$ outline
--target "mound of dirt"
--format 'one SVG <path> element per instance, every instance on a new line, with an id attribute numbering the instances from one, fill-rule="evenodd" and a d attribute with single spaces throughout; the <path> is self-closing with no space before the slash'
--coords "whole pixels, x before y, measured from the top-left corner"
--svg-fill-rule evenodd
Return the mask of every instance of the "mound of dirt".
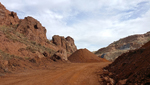
<path id="1" fill-rule="evenodd" d="M 109 75 L 106 77 L 109 77 L 113 79 L 115 84 L 122 85 L 122 84 L 131 85 L 129 84 L 134 85 L 150 85 L 150 40 L 149 42 L 145 44 L 145 45 L 140 48 L 136 50 L 130 51 L 127 53 L 125 53 L 120 56 L 111 64 L 104 69 L 107 70 L 111 73 L 109 73 L 108 74 L 112 73 L 111 74 L 113 75 Z"/>
<path id="2" fill-rule="evenodd" d="M 68 57 L 68 59 L 70 62 L 79 63 L 83 63 L 96 62 L 102 62 L 107 61 L 107 60 L 100 58 L 88 50 L 86 49 L 80 49 L 78 50 L 72 54 L 72 55 Z"/>

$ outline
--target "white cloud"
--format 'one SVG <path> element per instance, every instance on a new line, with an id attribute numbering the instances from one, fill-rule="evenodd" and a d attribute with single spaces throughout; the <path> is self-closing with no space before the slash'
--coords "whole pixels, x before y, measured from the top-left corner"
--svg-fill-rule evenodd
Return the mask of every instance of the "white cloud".
<path id="1" fill-rule="evenodd" d="M 95 0 L 41 0 L 18 0 L 1 0 L 2 4 L 4 4 L 5 5 L 7 9 L 17 12 L 18 16 L 22 18 L 26 16 L 32 16 L 41 22 L 43 26 L 45 26 L 47 30 L 47 36 L 49 39 L 54 35 L 69 36 L 73 37 L 78 48 L 87 48 L 92 51 L 97 50 L 102 47 L 106 46 L 114 41 L 132 34 L 143 33 L 149 31 L 150 23 L 149 25 L 150 19 L 150 1 L 148 0 Z"/>

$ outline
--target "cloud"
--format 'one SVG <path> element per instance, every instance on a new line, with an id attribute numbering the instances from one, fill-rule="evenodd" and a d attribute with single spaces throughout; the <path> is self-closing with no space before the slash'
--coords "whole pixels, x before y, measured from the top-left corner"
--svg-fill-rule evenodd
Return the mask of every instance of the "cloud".
<path id="1" fill-rule="evenodd" d="M 98 50 L 99 48 L 104 47 L 117 40 L 121 38 L 125 37 L 129 35 L 145 33 L 149 31 L 150 23 L 149 25 L 150 19 L 150 1 L 148 0 L 106 0 L 54 0 L 24 0 L 1 0 L 2 4 L 4 4 L 5 5 L 7 9 L 17 12 L 19 18 L 23 18 L 27 16 L 32 16 L 41 22 L 43 26 L 45 26 L 47 30 L 47 36 L 50 40 L 53 35 L 69 36 L 73 37 L 78 48 L 87 48 L 92 51 Z"/>
<path id="2" fill-rule="evenodd" d="M 124 11 L 124 14 L 126 15 L 123 15 L 127 17 L 123 17 L 122 20 L 136 19 L 136 18 L 140 17 L 147 12 L 150 8 L 149 9 L 150 5 L 149 7 L 150 3 L 147 1 L 142 1 L 144 2 L 137 3 L 137 5 L 131 8 Z"/>

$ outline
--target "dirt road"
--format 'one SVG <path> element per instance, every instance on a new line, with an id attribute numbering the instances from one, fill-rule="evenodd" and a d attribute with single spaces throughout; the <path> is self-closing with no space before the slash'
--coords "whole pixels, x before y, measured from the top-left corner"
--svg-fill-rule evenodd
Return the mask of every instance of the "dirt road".
<path id="1" fill-rule="evenodd" d="M 109 64 L 109 62 L 104 62 L 100 63 L 78 63 L 62 64 L 52 65 L 51 64 L 50 69 L 42 70 L 36 70 L 23 72 L 19 73 L 11 74 L 1 77 L 0 78 L 0 85 L 100 85 L 99 81 L 98 74 L 97 72 L 101 73 L 103 67 Z"/>

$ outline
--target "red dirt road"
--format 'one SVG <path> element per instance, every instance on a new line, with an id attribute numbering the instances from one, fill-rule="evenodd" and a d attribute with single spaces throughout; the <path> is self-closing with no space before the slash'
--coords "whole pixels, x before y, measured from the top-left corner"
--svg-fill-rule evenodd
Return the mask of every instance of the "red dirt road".
<path id="1" fill-rule="evenodd" d="M 98 78 L 98 74 L 102 73 L 102 68 L 111 63 L 109 62 L 102 62 L 98 63 L 75 63 L 63 64 L 59 64 L 51 65 L 50 68 L 51 69 L 41 70 L 28 71 L 24 72 L 11 74 L 5 75 L 7 76 L 0 77 L 0 85 L 101 85 L 99 81 L 100 81 L 100 78 Z"/>

